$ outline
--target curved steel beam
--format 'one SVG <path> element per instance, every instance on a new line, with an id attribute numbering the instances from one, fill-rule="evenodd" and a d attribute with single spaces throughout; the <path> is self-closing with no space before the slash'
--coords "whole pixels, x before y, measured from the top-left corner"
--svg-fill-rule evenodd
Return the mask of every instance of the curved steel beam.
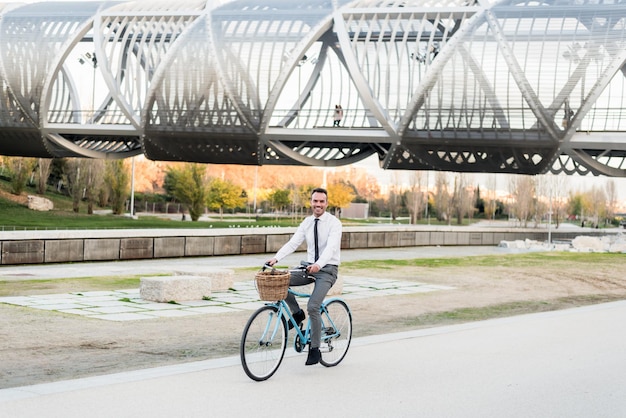
<path id="1" fill-rule="evenodd" d="M 73 13 L 64 13 L 69 4 L 52 2 L 0 6 L 0 85 L 5 96 L 0 105 L 0 154 L 55 157 L 122 158 L 142 152 L 151 159 L 213 163 L 335 166 L 352 163 L 376 153 L 384 168 L 414 170 L 422 169 L 537 174 L 549 171 L 626 177 L 626 155 L 620 133 L 626 131 L 626 110 L 621 97 L 626 96 L 626 5 L 612 0 L 600 0 L 591 4 L 570 0 L 535 2 L 520 1 L 412 0 L 377 2 L 366 0 L 240 0 L 227 1 L 181 0 L 172 4 L 137 1 L 75 3 Z M 94 72 L 91 101 L 75 56 L 83 51 L 95 52 L 98 65 Z M 332 108 L 336 102 L 346 106 L 341 128 L 332 128 Z M 304 54 L 315 59 L 313 67 L 298 67 Z"/>

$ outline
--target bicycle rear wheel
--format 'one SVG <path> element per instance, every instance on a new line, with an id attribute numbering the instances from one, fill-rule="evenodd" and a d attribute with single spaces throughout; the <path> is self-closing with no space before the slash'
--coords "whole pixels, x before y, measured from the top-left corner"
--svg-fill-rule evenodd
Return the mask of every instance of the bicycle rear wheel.
<path id="1" fill-rule="evenodd" d="M 249 319 L 244 329 L 240 344 L 240 355 L 243 368 L 248 377 L 256 381 L 263 381 L 269 379 L 276 371 L 282 362 L 287 344 L 287 329 L 285 321 L 279 314 L 276 306 L 267 305 L 257 310 Z"/>
<path id="2" fill-rule="evenodd" d="M 321 345 L 320 349 L 322 353 L 321 364 L 327 367 L 331 367 L 335 366 L 341 362 L 345 356 L 349 348 L 352 334 L 352 320 L 351 313 L 346 303 L 341 300 L 332 300 L 327 304 L 321 314 L 322 324 L 322 332 Z"/>

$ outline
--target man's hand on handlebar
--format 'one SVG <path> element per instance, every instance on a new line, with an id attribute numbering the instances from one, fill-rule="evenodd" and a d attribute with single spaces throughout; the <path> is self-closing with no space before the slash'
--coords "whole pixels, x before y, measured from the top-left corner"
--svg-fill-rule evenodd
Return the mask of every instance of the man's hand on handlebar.
<path id="1" fill-rule="evenodd" d="M 271 267 L 272 266 L 274 266 L 277 262 L 276 258 L 272 258 L 272 259 L 267 260 L 265 264 Z"/>
<path id="2" fill-rule="evenodd" d="M 312 264 L 308 266 L 307 267 L 307 272 L 311 274 L 313 273 L 317 273 L 321 268 L 318 264 Z"/>

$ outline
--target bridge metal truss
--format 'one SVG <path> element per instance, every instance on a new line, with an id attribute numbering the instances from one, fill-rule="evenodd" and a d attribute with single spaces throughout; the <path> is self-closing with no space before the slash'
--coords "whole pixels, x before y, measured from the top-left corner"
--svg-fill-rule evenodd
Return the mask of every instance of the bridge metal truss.
<path id="1" fill-rule="evenodd" d="M 226 1 L 157 1 L 0 4 L 0 154 L 40 157 L 123 158 L 143 153 L 150 159 L 256 165 L 346 165 L 376 154 L 383 168 L 393 169 L 536 174 L 547 172 L 626 176 L 626 4 L 617 0 L 476 1 L 472 0 L 238 0 Z M 339 103 L 345 112 L 339 127 L 333 127 L 333 109 Z"/>

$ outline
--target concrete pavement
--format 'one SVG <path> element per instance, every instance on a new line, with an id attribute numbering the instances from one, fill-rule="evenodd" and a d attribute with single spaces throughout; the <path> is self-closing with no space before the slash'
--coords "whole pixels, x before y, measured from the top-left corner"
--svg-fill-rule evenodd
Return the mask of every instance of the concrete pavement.
<path id="1" fill-rule="evenodd" d="M 318 415 L 373 417 L 525 417 L 626 417 L 626 337 L 623 332 L 626 313 L 626 301 L 559 311 L 355 339 L 345 360 L 338 367 L 304 366 L 306 354 L 296 354 L 290 345 L 281 368 L 269 381 L 258 383 L 249 379 L 242 370 L 238 357 L 220 359 L 37 385 L 0 390 L 0 417 L 22 418 L 39 417 L 215 417 L 230 416 L 285 417 Z M 91 263 L 51 266 L 13 266 L 0 268 L 0 281 L 6 280 L 127 274 L 151 274 L 173 270 L 211 266 L 259 266 L 267 257 L 261 255 L 177 260 L 149 260 L 133 262 Z M 492 247 L 420 247 L 403 249 L 343 251 L 343 260 L 429 257 L 510 253 L 511 250 Z M 290 265 L 300 260 L 297 254 L 283 262 Z"/>
<path id="2" fill-rule="evenodd" d="M 626 337 L 623 332 L 623 324 L 626 320 L 626 301 L 594 306 L 401 333 L 355 339 L 344 361 L 336 367 L 304 366 L 305 354 L 297 354 L 291 349 L 276 375 L 266 382 L 254 382 L 245 375 L 237 358 L 228 358 L 55 383 L 0 390 L 0 417 L 31 417 L 63 418 L 84 417 L 237 417 L 244 416 L 267 417 L 319 416 L 364 417 L 426 417 L 430 418 L 545 417 L 626 417 Z"/>
<path id="3" fill-rule="evenodd" d="M 27 280 L 99 276 L 163 274 L 176 271 L 201 272 L 208 267 L 222 267 L 226 268 L 245 267 L 259 267 L 274 254 L 254 254 L 248 255 L 202 257 L 193 257 L 169 259 L 156 259 L 107 262 L 90 262 L 37 265 L 0 266 L 0 282 L 6 280 Z M 509 254 L 520 250 L 488 246 L 451 246 L 445 247 L 432 246 L 428 247 L 410 247 L 342 250 L 342 261 L 367 260 L 425 258 L 467 255 Z M 303 257 L 303 253 L 295 253 L 282 260 L 280 264 L 290 266 L 298 264 Z"/>

